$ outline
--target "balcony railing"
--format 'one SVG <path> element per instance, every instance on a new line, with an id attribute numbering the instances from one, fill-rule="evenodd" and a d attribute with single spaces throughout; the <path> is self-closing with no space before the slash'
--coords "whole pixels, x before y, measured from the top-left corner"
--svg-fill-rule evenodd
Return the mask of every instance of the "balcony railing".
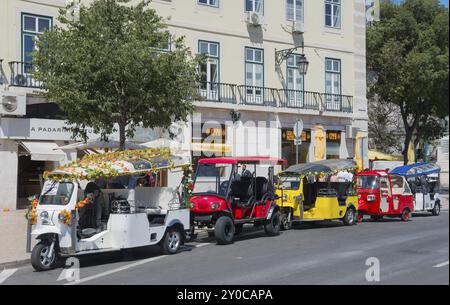
<path id="1" fill-rule="evenodd" d="M 199 85 L 199 93 L 205 102 L 227 103 L 234 104 L 239 104 L 255 106 L 267 106 L 285 108 L 312 110 L 334 112 L 353 112 L 353 97 L 349 96 L 305 91 L 252 86 L 228 84 L 222 83 L 204 82 Z"/>
<path id="2" fill-rule="evenodd" d="M 205 82 L 201 82 L 199 88 L 199 93 L 201 97 L 205 99 L 205 101 L 214 102 L 228 103 L 235 104 L 237 103 L 237 99 L 238 94 L 236 85 L 223 83 Z"/>
<path id="3" fill-rule="evenodd" d="M 22 87 L 39 88 L 41 87 L 41 82 L 36 80 L 33 76 L 34 68 L 33 64 L 29 63 L 16 61 L 11 61 L 13 62 L 9 62 L 10 70 L 11 71 L 10 84 L 12 86 Z"/>

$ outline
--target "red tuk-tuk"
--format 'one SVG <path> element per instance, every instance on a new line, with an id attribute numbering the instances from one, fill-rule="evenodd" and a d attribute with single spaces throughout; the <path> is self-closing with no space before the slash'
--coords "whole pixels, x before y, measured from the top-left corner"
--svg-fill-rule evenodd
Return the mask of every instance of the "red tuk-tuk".
<path id="1" fill-rule="evenodd" d="M 391 174 L 383 170 L 372 170 L 358 173 L 356 177 L 358 198 L 359 202 L 358 215 L 358 221 L 362 221 L 364 215 L 370 215 L 372 220 L 379 220 L 385 217 L 399 217 L 404 221 L 410 220 L 411 214 L 414 210 L 414 197 L 406 180 L 403 176 Z"/>
<path id="2" fill-rule="evenodd" d="M 279 209 L 275 202 L 276 197 L 274 187 L 274 166 L 279 165 L 286 165 L 286 160 L 268 157 L 225 157 L 219 158 L 199 159 L 194 181 L 191 212 L 195 226 L 200 227 L 214 228 L 214 236 L 218 244 L 229 244 L 233 242 L 235 234 L 241 233 L 244 223 L 252 223 L 256 226 L 263 226 L 267 235 L 271 236 L 278 235 L 280 230 L 280 222 Z"/>

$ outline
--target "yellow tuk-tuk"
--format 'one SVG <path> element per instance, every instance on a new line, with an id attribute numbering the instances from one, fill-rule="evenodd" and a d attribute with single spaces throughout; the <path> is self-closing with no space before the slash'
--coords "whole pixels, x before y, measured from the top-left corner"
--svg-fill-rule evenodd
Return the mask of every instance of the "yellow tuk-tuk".
<path id="1" fill-rule="evenodd" d="M 357 219 L 358 201 L 357 195 L 353 181 L 353 176 L 356 169 L 356 163 L 352 160 L 326 160 L 308 163 L 294 165 L 279 174 L 276 193 L 277 197 L 277 204 L 280 208 L 281 218 L 281 228 L 284 230 L 290 229 L 293 222 L 332 220 L 341 220 L 345 225 L 350 226 L 355 224 Z"/>

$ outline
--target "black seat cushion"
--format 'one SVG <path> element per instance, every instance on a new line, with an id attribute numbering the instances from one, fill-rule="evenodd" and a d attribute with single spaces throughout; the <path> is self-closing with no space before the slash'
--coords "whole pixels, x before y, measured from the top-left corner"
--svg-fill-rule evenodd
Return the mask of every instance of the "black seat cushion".
<path id="1" fill-rule="evenodd" d="M 268 182 L 267 178 L 263 177 L 256 177 L 255 186 L 256 190 L 255 195 L 255 199 L 258 201 L 262 200 L 263 196 L 268 192 Z"/>

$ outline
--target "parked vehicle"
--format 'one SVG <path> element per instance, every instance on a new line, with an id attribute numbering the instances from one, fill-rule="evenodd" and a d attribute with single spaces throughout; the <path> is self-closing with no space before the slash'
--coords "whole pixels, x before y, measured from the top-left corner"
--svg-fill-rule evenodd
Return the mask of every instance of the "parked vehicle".
<path id="1" fill-rule="evenodd" d="M 376 170 L 374 171 L 367 171 L 358 173 L 356 178 L 357 184 L 357 189 L 359 201 L 358 220 L 362 221 L 364 215 L 370 215 L 372 220 L 380 220 L 384 217 L 399 217 L 404 221 L 409 221 L 414 208 L 414 197 L 406 180 L 402 175 L 390 174 L 386 171 L 382 170 Z"/>
<path id="2" fill-rule="evenodd" d="M 325 160 L 315 162 L 295 165 L 290 167 L 280 174 L 276 194 L 278 195 L 277 204 L 280 208 L 282 228 L 286 230 L 291 228 L 293 222 L 299 222 L 329 220 L 340 220 L 346 225 L 350 226 L 356 223 L 356 214 L 358 207 L 358 201 L 356 195 L 356 191 L 353 187 L 353 172 L 356 168 L 356 163 L 351 160 Z"/>
<path id="3" fill-rule="evenodd" d="M 270 236 L 278 235 L 280 230 L 280 224 L 279 209 L 275 203 L 274 182 L 274 166 L 287 164 L 285 160 L 267 157 L 227 157 L 223 158 L 199 159 L 194 179 L 193 192 L 191 199 L 192 206 L 191 210 L 194 223 L 196 227 L 214 229 L 213 234 L 218 244 L 229 244 L 233 242 L 235 235 L 240 233 L 245 223 L 252 223 L 256 226 L 263 226 L 266 233 Z"/>
<path id="4" fill-rule="evenodd" d="M 59 257 L 98 253 L 154 245 L 159 245 L 166 254 L 176 253 L 184 241 L 185 233 L 190 227 L 189 210 L 185 208 L 178 190 L 164 187 L 143 187 L 139 185 L 148 174 L 167 169 L 174 170 L 186 165 L 182 159 L 168 155 L 164 149 L 147 149 L 142 150 L 119 152 L 87 156 L 80 161 L 76 161 L 46 174 L 46 180 L 40 196 L 34 200 L 32 207 L 28 213 L 27 252 L 31 250 L 31 236 L 35 237 L 39 241 L 31 251 L 31 265 L 38 271 L 48 270 L 55 266 Z"/>
<path id="5" fill-rule="evenodd" d="M 395 168 L 389 173 L 396 174 L 405 177 L 414 195 L 414 212 L 430 212 L 435 216 L 439 215 L 441 210 L 440 193 L 440 173 L 441 169 L 438 165 L 430 163 L 415 163 L 417 164 L 408 165 Z"/>

